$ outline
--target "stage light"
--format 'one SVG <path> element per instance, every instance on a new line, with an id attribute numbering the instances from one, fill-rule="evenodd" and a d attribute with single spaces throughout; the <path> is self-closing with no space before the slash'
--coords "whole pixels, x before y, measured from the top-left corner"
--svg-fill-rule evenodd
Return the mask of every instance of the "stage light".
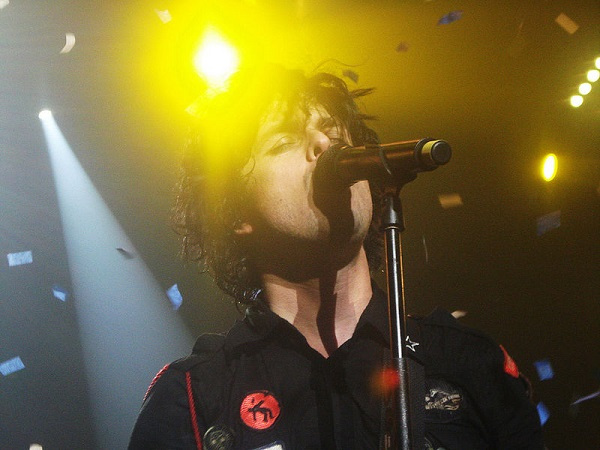
<path id="1" fill-rule="evenodd" d="M 576 108 L 581 106 L 583 103 L 583 97 L 580 95 L 573 95 L 572 97 L 571 95 L 570 101 L 571 105 Z"/>
<path id="2" fill-rule="evenodd" d="M 52 114 L 51 110 L 47 109 L 44 109 L 39 112 L 38 116 L 41 120 L 45 120 L 50 118 L 51 116 L 52 118 Z"/>
<path id="3" fill-rule="evenodd" d="M 595 67 L 598 69 L 600 69 L 600 57 L 597 57 L 595 60 Z"/>
<path id="4" fill-rule="evenodd" d="M 586 82 L 587 83 L 584 83 L 580 84 L 579 89 L 579 93 L 582 95 L 586 95 L 591 92 L 592 88 L 592 86 L 591 84 Z"/>
<path id="5" fill-rule="evenodd" d="M 221 87 L 237 68 L 239 63 L 239 58 L 236 49 L 227 42 L 215 31 L 209 30 L 205 34 L 200 47 L 194 57 L 194 66 L 198 74 L 207 81 L 211 87 Z"/>
<path id="6" fill-rule="evenodd" d="M 592 82 L 596 82 L 600 77 L 600 71 L 596 69 L 592 69 L 587 72 L 587 77 L 588 81 Z"/>
<path id="7" fill-rule="evenodd" d="M 550 181 L 554 179 L 556 175 L 557 171 L 557 158 L 555 154 L 549 154 L 544 157 L 542 168 L 542 176 L 545 181 Z"/>

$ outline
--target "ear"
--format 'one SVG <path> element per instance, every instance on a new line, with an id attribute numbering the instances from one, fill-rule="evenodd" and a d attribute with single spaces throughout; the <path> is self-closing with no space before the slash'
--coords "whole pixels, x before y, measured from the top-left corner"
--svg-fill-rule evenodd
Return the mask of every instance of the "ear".
<path id="1" fill-rule="evenodd" d="M 234 229 L 234 233 L 238 235 L 248 235 L 252 234 L 253 230 L 253 227 L 247 222 L 242 222 Z"/>

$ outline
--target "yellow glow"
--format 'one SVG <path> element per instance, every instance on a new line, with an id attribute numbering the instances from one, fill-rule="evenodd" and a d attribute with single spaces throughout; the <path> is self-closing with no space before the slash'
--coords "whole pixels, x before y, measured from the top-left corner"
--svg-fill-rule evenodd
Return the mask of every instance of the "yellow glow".
<path id="1" fill-rule="evenodd" d="M 598 69 L 600 69 L 600 57 L 597 57 L 595 60 L 595 67 Z"/>
<path id="2" fill-rule="evenodd" d="M 579 87 L 579 93 L 582 95 L 586 95 L 591 92 L 592 88 L 592 85 L 589 83 L 581 83 Z"/>
<path id="3" fill-rule="evenodd" d="M 194 66 L 198 74 L 205 79 L 208 84 L 212 87 L 221 87 L 236 70 L 239 64 L 239 58 L 236 49 L 227 42 L 217 33 L 211 30 L 206 32 L 201 43 L 200 47 L 194 56 Z"/>
<path id="4" fill-rule="evenodd" d="M 588 81 L 592 82 L 596 82 L 600 77 L 600 71 L 595 69 L 594 69 L 587 71 L 587 77 Z"/>
<path id="5" fill-rule="evenodd" d="M 543 161 L 542 168 L 542 176 L 545 181 L 550 181 L 554 179 L 556 175 L 557 171 L 557 158 L 555 154 L 547 154 Z"/>
<path id="6" fill-rule="evenodd" d="M 576 108 L 582 105 L 583 103 L 583 97 L 580 95 L 573 95 L 572 97 L 571 95 L 570 101 L 571 105 Z"/>

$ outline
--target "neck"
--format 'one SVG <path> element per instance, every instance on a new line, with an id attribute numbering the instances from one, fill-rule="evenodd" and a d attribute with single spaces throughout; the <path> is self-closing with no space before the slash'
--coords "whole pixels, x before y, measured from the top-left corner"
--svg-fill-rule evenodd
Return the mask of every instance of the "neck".
<path id="1" fill-rule="evenodd" d="M 356 257 L 343 267 L 332 269 L 323 269 L 316 276 L 303 280 L 290 280 L 274 273 L 263 273 L 262 278 L 264 290 L 271 309 L 277 314 L 295 326 L 306 338 L 310 346 L 326 357 L 352 336 L 361 315 L 370 300 L 372 293 L 369 269 L 364 249 L 361 248 Z"/>

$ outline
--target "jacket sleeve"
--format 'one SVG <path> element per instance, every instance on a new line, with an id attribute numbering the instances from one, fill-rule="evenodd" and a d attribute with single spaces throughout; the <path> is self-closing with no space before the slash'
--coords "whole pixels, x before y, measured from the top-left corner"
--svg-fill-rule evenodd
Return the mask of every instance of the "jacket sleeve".
<path id="1" fill-rule="evenodd" d="M 129 450 L 139 450 L 168 449 L 189 450 L 201 448 L 198 434 L 194 429 L 191 411 L 185 372 L 166 366 L 155 378 L 149 388 L 133 430 L 128 447 Z"/>
<path id="2" fill-rule="evenodd" d="M 490 378 L 495 384 L 489 389 L 493 394 L 489 397 L 494 400 L 493 411 L 490 415 L 493 435 L 496 441 L 496 448 L 503 449 L 543 450 L 544 446 L 540 421 L 536 408 L 530 398 L 528 384 L 524 377 L 520 374 L 516 365 L 503 347 L 499 346 L 495 349 L 491 368 L 492 372 Z"/>

